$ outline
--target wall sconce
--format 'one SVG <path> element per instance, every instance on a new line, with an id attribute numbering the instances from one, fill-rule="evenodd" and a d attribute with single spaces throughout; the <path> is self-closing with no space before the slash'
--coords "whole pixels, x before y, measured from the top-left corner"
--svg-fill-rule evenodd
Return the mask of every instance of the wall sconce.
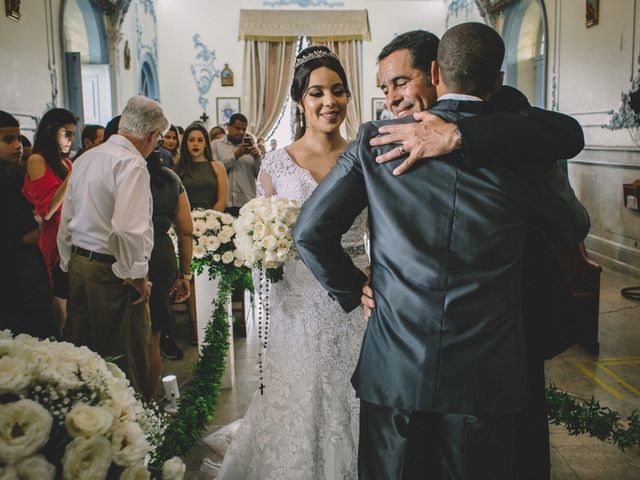
<path id="1" fill-rule="evenodd" d="M 165 394 L 165 398 L 169 403 L 163 409 L 168 413 L 177 413 L 178 410 L 177 401 L 180 397 L 180 394 L 177 381 L 177 378 L 175 374 L 169 374 L 162 378 Z"/>

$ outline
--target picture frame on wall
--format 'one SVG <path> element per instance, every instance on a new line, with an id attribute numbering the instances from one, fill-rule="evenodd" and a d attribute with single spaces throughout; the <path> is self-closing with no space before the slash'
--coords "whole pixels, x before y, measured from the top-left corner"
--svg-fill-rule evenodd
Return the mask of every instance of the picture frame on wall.
<path id="1" fill-rule="evenodd" d="M 387 110 L 385 104 L 385 98 L 372 98 L 372 120 L 385 120 L 392 119 L 393 117 L 392 113 Z"/>
<path id="2" fill-rule="evenodd" d="M 585 3 L 586 27 L 588 28 L 598 24 L 599 22 L 599 0 L 586 0 Z"/>
<path id="3" fill-rule="evenodd" d="M 12 20 L 19 21 L 21 15 L 20 10 L 21 4 L 21 0 L 5 0 L 6 16 Z"/>
<path id="4" fill-rule="evenodd" d="M 219 126 L 229 122 L 230 117 L 235 113 L 240 113 L 240 97 L 217 97 L 216 100 L 217 122 Z"/>

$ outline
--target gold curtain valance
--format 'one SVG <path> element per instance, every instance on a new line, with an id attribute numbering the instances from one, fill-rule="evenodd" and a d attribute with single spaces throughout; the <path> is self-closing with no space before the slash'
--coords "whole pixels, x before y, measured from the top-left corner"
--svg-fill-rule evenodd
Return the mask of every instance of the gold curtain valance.
<path id="1" fill-rule="evenodd" d="M 302 36 L 311 37 L 312 41 L 322 41 L 371 40 L 367 10 L 361 10 L 263 10 L 240 10 L 239 35 L 239 40 L 260 41 L 275 41 L 292 40 Z"/>

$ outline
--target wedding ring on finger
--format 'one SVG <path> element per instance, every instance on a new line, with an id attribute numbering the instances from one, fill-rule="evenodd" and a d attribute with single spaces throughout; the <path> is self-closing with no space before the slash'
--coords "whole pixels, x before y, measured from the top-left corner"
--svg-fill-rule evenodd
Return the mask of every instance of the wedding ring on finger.
<path id="1" fill-rule="evenodd" d="M 403 145 L 402 144 L 397 147 L 399 151 L 402 154 L 400 155 L 405 155 L 407 153 Z"/>

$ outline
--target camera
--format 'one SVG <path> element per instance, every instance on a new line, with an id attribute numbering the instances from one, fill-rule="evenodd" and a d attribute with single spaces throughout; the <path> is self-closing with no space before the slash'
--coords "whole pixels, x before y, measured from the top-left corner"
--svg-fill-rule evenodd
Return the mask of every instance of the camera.
<path id="1" fill-rule="evenodd" d="M 249 146 L 253 145 L 253 138 L 249 135 L 245 135 L 243 138 L 243 144 Z"/>

